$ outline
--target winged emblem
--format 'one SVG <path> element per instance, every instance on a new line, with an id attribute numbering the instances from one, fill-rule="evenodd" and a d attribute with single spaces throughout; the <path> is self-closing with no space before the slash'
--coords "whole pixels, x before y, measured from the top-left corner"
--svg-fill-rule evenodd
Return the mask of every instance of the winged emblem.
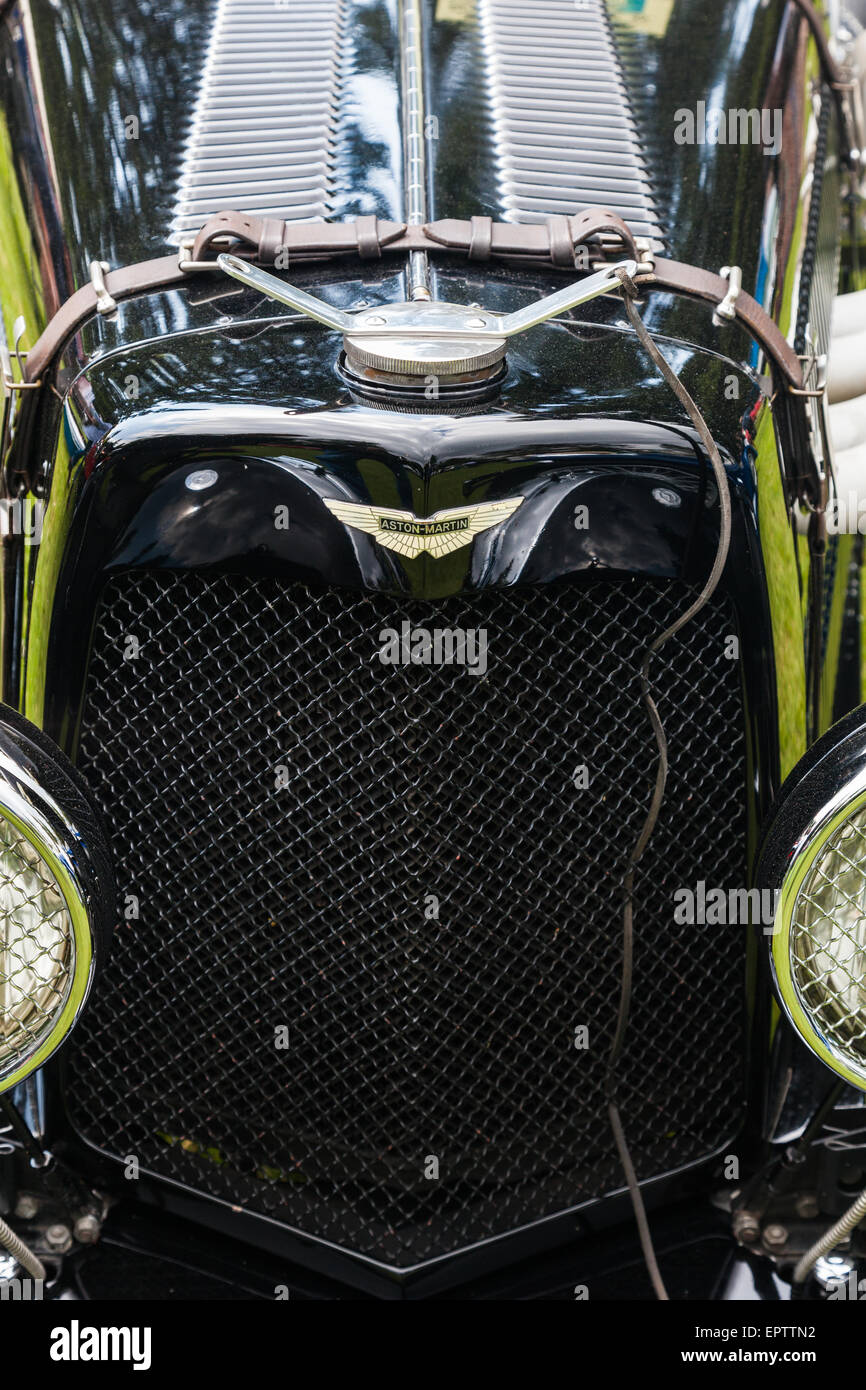
<path id="1" fill-rule="evenodd" d="M 425 550 L 437 559 L 469 544 L 479 534 L 510 517 L 523 502 L 522 496 L 477 505 L 441 510 L 426 518 L 418 518 L 411 512 L 343 501 L 324 497 L 325 506 L 344 524 L 373 536 L 379 544 L 408 558 L 415 558 Z"/>

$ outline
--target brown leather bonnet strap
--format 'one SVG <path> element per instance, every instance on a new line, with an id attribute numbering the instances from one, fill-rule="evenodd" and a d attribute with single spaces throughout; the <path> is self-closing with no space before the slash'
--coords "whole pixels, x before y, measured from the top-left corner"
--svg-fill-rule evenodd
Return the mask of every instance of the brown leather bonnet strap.
<path id="1" fill-rule="evenodd" d="M 190 260 L 195 265 L 217 254 L 217 244 L 228 237 L 239 243 L 233 247 L 233 254 L 247 255 L 259 262 L 285 269 L 297 259 L 317 259 L 339 254 L 354 254 L 363 259 L 379 259 L 383 249 L 398 246 L 409 250 L 406 239 L 407 232 L 423 233 L 421 228 L 407 228 L 406 224 L 380 220 L 369 215 L 352 221 L 296 223 L 270 218 L 263 219 L 237 211 L 225 211 L 210 217 L 193 240 Z"/>
<path id="2" fill-rule="evenodd" d="M 370 217 L 339 223 L 295 223 L 225 211 L 209 219 L 193 242 L 188 258 L 164 257 L 111 271 L 75 292 L 55 314 L 26 358 L 26 380 L 35 384 L 68 341 L 95 312 L 111 312 L 116 301 L 188 282 L 193 271 L 215 269 L 211 258 L 230 243 L 233 253 L 277 268 L 349 255 L 366 260 L 411 250 L 463 254 L 476 261 L 496 257 L 586 270 L 577 253 L 594 240 L 600 257 L 603 250 L 599 237 L 616 237 L 620 252 L 639 262 L 637 277 L 642 287 L 686 294 L 718 305 L 726 299 L 731 317 L 737 317 L 764 349 L 790 388 L 803 388 L 800 361 L 766 311 L 744 291 L 732 299 L 728 280 L 702 269 L 658 257 L 644 261 L 629 228 L 619 216 L 608 209 L 592 208 L 568 218 L 552 218 L 548 224 L 501 224 L 480 216 L 469 220 L 445 219 L 422 226 L 383 221 Z"/>
<path id="3" fill-rule="evenodd" d="M 576 249 L 605 234 L 616 236 L 628 257 L 639 261 L 640 255 L 632 233 L 621 217 L 608 209 L 593 207 L 575 215 L 549 218 L 545 224 L 526 224 L 496 223 L 487 218 L 472 218 L 470 222 L 454 219 L 443 219 L 426 225 L 424 229 L 428 240 L 441 250 L 472 254 L 472 259 L 485 259 L 489 256 L 508 257 L 541 257 L 560 267 L 574 269 L 577 262 Z M 483 256 L 478 249 L 478 224 L 486 224 L 482 237 L 488 252 Z"/>
<path id="4" fill-rule="evenodd" d="M 803 374 L 801 361 L 774 321 L 754 298 L 741 289 L 732 306 L 736 317 L 759 343 L 769 358 L 780 370 L 788 386 L 798 390 L 803 390 Z M 730 287 L 727 279 L 692 265 L 655 257 L 653 274 L 646 279 L 638 279 L 641 286 L 647 285 L 696 297 L 718 306 L 726 297 Z"/>

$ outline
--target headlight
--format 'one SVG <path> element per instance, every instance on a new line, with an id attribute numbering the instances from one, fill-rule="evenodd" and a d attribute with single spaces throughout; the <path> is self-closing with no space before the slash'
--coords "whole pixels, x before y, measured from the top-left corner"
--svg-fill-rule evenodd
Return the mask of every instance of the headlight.
<path id="1" fill-rule="evenodd" d="M 781 1006 L 808 1045 L 827 1065 L 850 1082 L 866 1090 L 866 709 L 859 709 L 828 731 L 786 781 L 765 840 L 758 873 L 760 884 L 777 890 L 777 903 L 771 941 L 772 970 Z"/>
<path id="2" fill-rule="evenodd" d="M 41 733 L 18 716 L 0 707 L 0 1093 L 14 1085 L 47 1060 L 71 1030 L 84 1004 L 97 965 L 107 948 L 113 902 L 113 886 L 107 851 L 97 815 L 79 775 Z"/>

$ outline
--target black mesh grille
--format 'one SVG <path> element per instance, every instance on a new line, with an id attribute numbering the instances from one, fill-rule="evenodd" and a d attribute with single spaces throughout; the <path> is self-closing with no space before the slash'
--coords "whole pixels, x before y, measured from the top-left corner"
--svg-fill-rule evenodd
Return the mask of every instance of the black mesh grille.
<path id="1" fill-rule="evenodd" d="M 651 791 L 656 753 L 635 674 L 642 648 L 692 596 L 679 584 L 631 581 L 502 590 L 430 603 L 225 576 L 150 572 L 112 580 L 98 616 L 79 761 L 108 815 L 123 894 L 137 897 L 140 914 L 119 926 L 108 971 L 79 1033 L 67 1081 L 72 1118 L 86 1138 L 116 1156 L 137 1155 L 143 1167 L 392 1264 L 412 1264 L 622 1187 L 602 1101 L 604 1061 L 616 1015 L 621 949 L 619 880 Z M 672 752 L 668 793 L 658 829 L 639 873 L 635 995 L 621 1096 L 627 1132 L 642 1179 L 718 1150 L 737 1131 L 743 1107 L 744 928 L 675 925 L 674 888 L 744 884 L 744 757 L 739 671 L 723 652 L 732 617 L 714 605 L 655 664 L 656 686 Z M 489 670 L 481 677 L 458 665 L 384 665 L 379 659 L 381 629 L 417 626 L 487 629 Z M 589 788 L 574 786 L 578 766 L 587 766 Z M 588 1027 L 588 1047 L 574 1046 L 578 1026 Z M 281 1026 L 289 1029 L 289 1049 L 274 1046 Z"/>

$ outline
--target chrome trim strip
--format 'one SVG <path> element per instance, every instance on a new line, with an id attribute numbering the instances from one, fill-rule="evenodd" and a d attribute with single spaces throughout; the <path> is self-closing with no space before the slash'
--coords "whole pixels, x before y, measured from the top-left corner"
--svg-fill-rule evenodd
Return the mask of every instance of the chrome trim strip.
<path id="1" fill-rule="evenodd" d="M 422 27 L 420 0 L 399 0 L 399 20 L 401 75 L 401 99 L 404 155 L 405 219 L 408 224 L 424 224 L 427 220 L 427 175 Z M 425 251 L 412 251 L 409 256 L 408 279 L 408 296 L 410 300 L 431 298 L 428 259 Z"/>

